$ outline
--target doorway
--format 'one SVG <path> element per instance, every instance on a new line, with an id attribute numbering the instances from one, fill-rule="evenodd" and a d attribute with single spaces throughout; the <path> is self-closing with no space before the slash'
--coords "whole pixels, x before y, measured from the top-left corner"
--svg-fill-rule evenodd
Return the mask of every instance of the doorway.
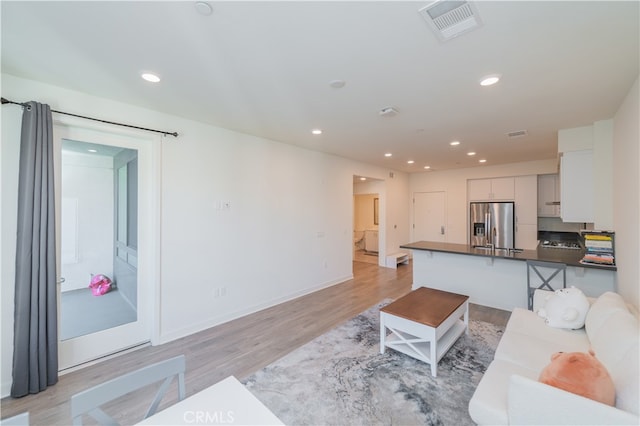
<path id="1" fill-rule="evenodd" d="M 379 202 L 379 194 L 374 193 L 370 194 L 354 194 L 354 225 L 353 238 L 354 242 L 353 249 L 353 257 L 354 261 L 378 264 L 379 248 L 378 214 Z"/>
<path id="2" fill-rule="evenodd" d="M 56 231 L 58 256 L 59 370 L 63 371 L 108 355 L 149 343 L 151 339 L 154 289 L 151 284 L 157 275 L 157 256 L 153 243 L 159 222 L 154 206 L 156 188 L 152 166 L 153 156 L 152 140 L 56 124 L 54 128 L 54 138 L 56 194 Z M 96 296 L 89 286 L 98 275 L 107 277 L 111 283 L 108 292 Z"/>
<path id="3" fill-rule="evenodd" d="M 63 279 L 60 288 L 60 340 L 66 340 L 136 321 L 137 317 L 137 305 L 136 300 L 137 276 L 134 268 L 123 269 L 121 240 L 137 239 L 137 150 L 64 139 L 61 145 L 61 265 L 60 274 Z M 121 158 L 131 158 L 130 162 L 123 164 Z M 104 290 L 98 292 L 97 285 L 102 285 Z"/>
<path id="4" fill-rule="evenodd" d="M 382 206 L 380 193 L 384 182 L 378 179 L 360 176 L 353 176 L 353 261 L 375 264 L 380 264 L 380 253 L 384 252 L 381 242 L 383 239 L 381 233 L 384 229 L 382 225 L 383 217 L 381 210 Z"/>

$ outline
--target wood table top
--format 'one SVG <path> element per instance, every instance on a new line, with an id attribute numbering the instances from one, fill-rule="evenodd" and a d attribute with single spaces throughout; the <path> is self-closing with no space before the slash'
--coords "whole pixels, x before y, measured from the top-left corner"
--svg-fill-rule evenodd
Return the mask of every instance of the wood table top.
<path id="1" fill-rule="evenodd" d="M 444 321 L 459 307 L 470 298 L 467 296 L 426 287 L 422 287 L 413 291 L 382 308 L 381 311 L 392 315 L 433 327 L 437 327 Z"/>

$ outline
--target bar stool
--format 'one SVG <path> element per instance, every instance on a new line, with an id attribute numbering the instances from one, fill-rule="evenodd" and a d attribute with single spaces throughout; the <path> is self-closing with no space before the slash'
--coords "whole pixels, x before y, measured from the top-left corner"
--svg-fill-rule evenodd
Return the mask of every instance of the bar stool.
<path id="1" fill-rule="evenodd" d="M 533 296 L 536 289 L 544 289 L 552 291 L 556 291 L 551 285 L 551 281 L 562 271 L 562 288 L 566 288 L 566 264 L 550 262 L 527 260 L 527 289 L 528 309 L 533 311 Z M 537 287 L 531 283 L 531 273 L 532 269 L 542 282 Z M 538 268 L 545 268 L 545 270 L 541 270 Z"/>

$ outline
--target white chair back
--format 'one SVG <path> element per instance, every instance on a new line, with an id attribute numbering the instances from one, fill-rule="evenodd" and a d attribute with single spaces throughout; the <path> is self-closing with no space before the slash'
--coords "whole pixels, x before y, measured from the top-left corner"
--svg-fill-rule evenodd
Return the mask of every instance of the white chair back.
<path id="1" fill-rule="evenodd" d="M 0 420 L 0 425 L 5 426 L 29 426 L 29 412 L 25 412 L 14 416 Z"/>
<path id="2" fill-rule="evenodd" d="M 174 377 L 177 376 L 179 396 L 179 400 L 183 400 L 185 396 L 184 374 L 185 370 L 185 359 L 184 354 L 176 357 L 148 366 L 113 379 L 76 394 L 71 397 L 71 414 L 74 425 L 82 425 L 82 419 L 85 414 L 90 415 L 102 425 L 118 425 L 116 421 L 102 410 L 100 406 L 126 394 L 164 379 L 144 418 L 151 416 L 155 413 L 159 405 Z"/>

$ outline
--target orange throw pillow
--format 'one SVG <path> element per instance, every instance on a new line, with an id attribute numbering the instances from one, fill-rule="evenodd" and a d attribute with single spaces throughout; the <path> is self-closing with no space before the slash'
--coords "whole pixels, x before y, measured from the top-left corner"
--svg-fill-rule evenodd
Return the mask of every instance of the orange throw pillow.
<path id="1" fill-rule="evenodd" d="M 589 353 L 575 352 L 567 353 L 559 352 L 552 355 L 550 364 L 543 369 L 539 378 L 540 382 L 598 401 L 611 406 L 615 405 L 615 388 L 612 380 L 604 365 L 596 358 L 594 353 L 591 349 Z"/>

